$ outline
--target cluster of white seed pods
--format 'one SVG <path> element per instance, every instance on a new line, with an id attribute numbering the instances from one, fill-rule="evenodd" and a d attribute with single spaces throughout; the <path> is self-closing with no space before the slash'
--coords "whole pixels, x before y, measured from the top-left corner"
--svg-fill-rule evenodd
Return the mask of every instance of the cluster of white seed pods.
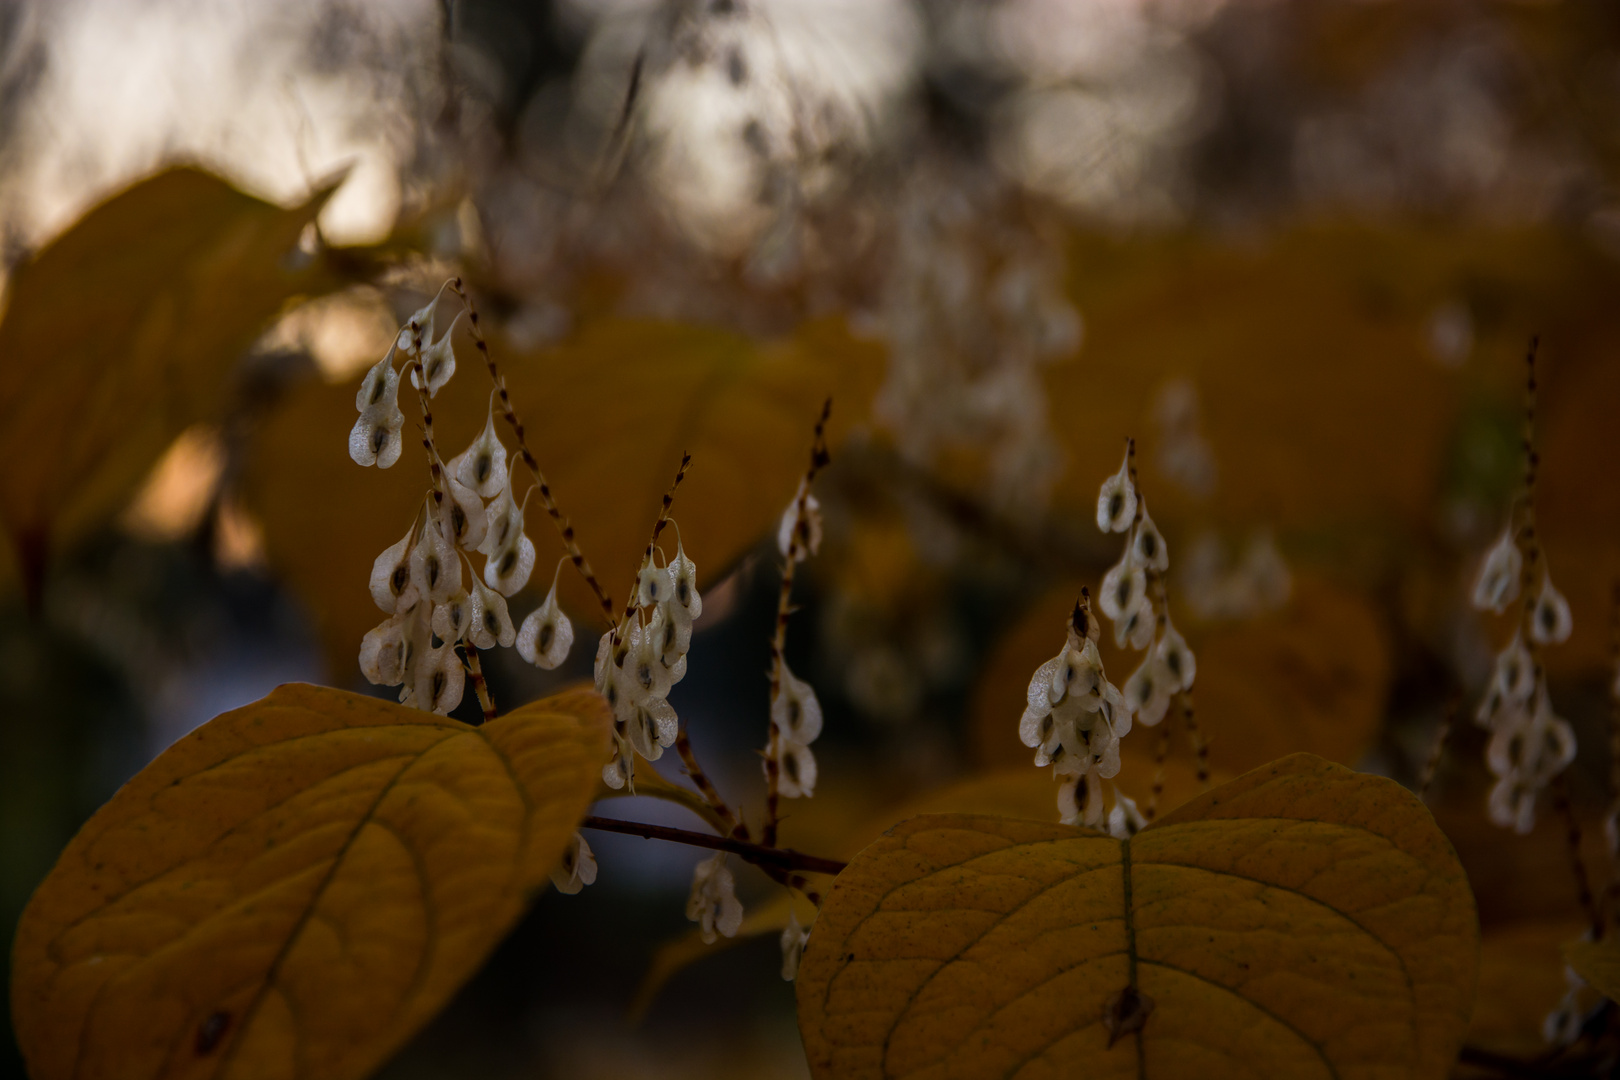
<path id="1" fill-rule="evenodd" d="M 824 714 L 812 686 L 792 673 L 784 654 L 786 618 L 791 610 L 783 603 L 778 610 L 778 629 L 784 633 L 784 640 L 773 642 L 773 678 L 770 710 L 771 732 L 762 762 L 768 785 L 774 783 L 776 793 L 785 798 L 811 797 L 817 780 L 817 764 L 810 747 L 822 731 Z M 805 478 L 781 517 L 777 538 L 778 550 L 790 568 L 819 551 L 823 528 L 819 505 Z M 783 579 L 791 589 L 792 573 L 785 570 Z"/>
<path id="2" fill-rule="evenodd" d="M 1577 748 L 1573 727 L 1553 711 L 1540 655 L 1541 647 L 1566 641 L 1573 627 L 1569 605 L 1553 583 L 1535 531 L 1534 494 L 1539 460 L 1532 443 L 1535 393 L 1534 354 L 1531 350 L 1524 429 L 1525 477 L 1523 494 L 1513 507 L 1508 524 L 1486 555 L 1474 583 L 1471 600 L 1475 609 L 1500 613 L 1522 597 L 1520 616 L 1511 638 L 1497 655 L 1475 716 L 1476 723 L 1490 731 L 1486 752 L 1487 765 L 1497 779 L 1488 798 L 1488 813 L 1493 823 L 1527 834 L 1534 826 L 1537 796 L 1573 761 Z"/>
<path id="3" fill-rule="evenodd" d="M 615 755 L 603 769 L 603 780 L 610 788 L 634 791 L 635 755 L 654 762 L 675 742 L 679 729 L 678 717 L 666 696 L 685 676 L 694 620 L 702 613 L 702 602 L 696 586 L 696 567 L 678 542 L 676 556 L 660 564 L 662 553 L 655 543 L 647 549 L 625 617 L 600 639 L 595 662 L 595 686 L 613 709 Z"/>
<path id="4" fill-rule="evenodd" d="M 485 428 L 463 453 L 443 464 L 433 442 L 429 402 L 447 383 L 457 368 L 451 336 L 461 315 L 434 341 L 435 313 L 445 291 L 412 317 L 384 358 L 367 373 L 356 399 L 360 415 L 349 436 L 350 457 L 362 466 L 391 467 L 400 457 L 404 419 L 396 397 L 406 369 L 422 396 L 424 441 L 430 464 L 431 488 L 406 535 L 376 558 L 369 583 L 373 599 L 389 617 L 365 636 L 360 649 L 360 669 L 374 685 L 401 686 L 400 702 L 445 715 L 462 700 L 468 669 L 480 680 L 472 650 L 517 645 L 527 661 L 553 669 L 565 659 L 574 636 L 570 622 L 557 605 L 555 580 L 546 601 L 524 621 L 521 633 L 513 624 L 506 600 L 529 583 L 536 552 L 524 529 L 524 505 L 515 498 L 505 448 L 495 431 L 493 397 Z M 482 576 L 472 572 L 472 554 L 484 556 Z M 467 650 L 467 660 L 456 652 L 459 645 Z"/>

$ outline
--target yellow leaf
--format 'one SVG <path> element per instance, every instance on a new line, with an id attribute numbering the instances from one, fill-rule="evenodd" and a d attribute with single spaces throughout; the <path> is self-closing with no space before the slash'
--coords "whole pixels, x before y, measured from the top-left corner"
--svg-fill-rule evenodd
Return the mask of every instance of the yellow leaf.
<path id="1" fill-rule="evenodd" d="M 1191 802 L 1127 842 L 1060 825 L 997 817 L 946 815 L 908 819 L 860 854 L 837 879 L 810 938 L 796 984 L 801 1032 L 816 1077 L 1341 1077 L 1442 1077 L 1457 1053 L 1471 1005 L 1479 940 L 1472 896 L 1449 845 L 1417 799 L 1396 784 L 1302 754 L 1269 764 Z"/>
<path id="2" fill-rule="evenodd" d="M 1183 627 L 1197 658 L 1196 721 L 1208 745 L 1211 765 L 1234 775 L 1292 752 L 1303 751 L 1353 765 L 1377 737 L 1391 668 L 1387 638 L 1373 609 L 1360 597 L 1311 573 L 1296 573 L 1290 602 L 1279 612 L 1244 621 Z M 1056 654 L 1079 585 L 1069 584 L 1050 592 L 1002 642 L 988 664 L 975 696 L 974 727 L 979 759 L 987 764 L 1004 765 L 1028 761 L 1030 752 L 1018 741 L 1017 727 L 1029 679 L 1040 664 Z M 1110 679 L 1121 686 L 1141 656 L 1112 650 L 1105 632 L 1103 654 Z M 1184 758 L 1193 753 L 1176 709 L 1168 720 L 1176 727 L 1171 754 Z M 1128 742 L 1153 733 L 1143 728 L 1127 737 Z"/>
<path id="3" fill-rule="evenodd" d="M 288 684 L 261 701 L 216 718 L 175 744 L 118 792 L 79 832 L 32 899 L 19 924 L 14 950 L 12 996 L 17 1034 L 33 1080 L 75 1077 L 364 1077 L 437 1012 L 523 912 L 528 896 L 544 883 L 589 803 L 606 749 L 606 706 L 593 692 L 574 691 L 528 705 L 479 728 L 375 699 L 324 688 Z"/>
<path id="4" fill-rule="evenodd" d="M 217 414 L 234 362 L 288 298 L 319 283 L 320 264 L 295 267 L 296 244 L 333 189 L 326 186 L 302 205 L 286 210 L 245 195 L 212 175 L 190 168 L 175 168 L 142 182 L 101 204 L 14 274 L 0 336 L 0 456 L 12 464 L 0 476 L 0 523 L 35 571 L 50 547 L 61 547 L 116 512 L 172 440 L 190 424 Z"/>
<path id="5" fill-rule="evenodd" d="M 1563 957 L 1574 970 L 1590 985 L 1611 1000 L 1620 1000 L 1620 948 L 1616 948 L 1616 938 L 1613 934 L 1596 942 L 1576 939 L 1566 942 L 1562 948 Z"/>
<path id="6" fill-rule="evenodd" d="M 532 448 L 598 577 L 617 603 L 622 603 L 665 492 L 685 451 L 694 459 L 674 510 L 684 543 L 705 581 L 712 581 L 775 525 L 807 463 L 812 427 L 825 397 L 834 397 L 832 441 L 863 418 L 882 371 L 878 348 L 857 343 L 837 324 L 808 323 L 790 340 L 764 345 L 715 329 L 649 322 L 614 321 L 591 325 L 567 343 L 532 354 L 513 354 L 492 343 Z M 253 448 L 248 479 L 248 500 L 263 522 L 269 560 L 294 586 L 322 624 L 338 676 L 353 671 L 362 634 L 382 619 L 365 588 L 374 558 L 406 532 L 427 488 L 426 458 L 415 445 L 388 471 L 359 468 L 347 456 L 347 434 L 353 423 L 355 383 L 307 386 L 265 424 Z M 490 384 L 476 352 L 458 340 L 459 373 L 433 402 L 441 456 L 458 454 L 484 426 Z M 536 497 L 529 505 L 526 528 L 538 552 L 532 587 L 544 592 L 562 548 Z M 563 579 L 564 604 L 588 618 L 599 609 L 570 571 Z M 400 401 L 414 424 L 418 409 L 405 383 Z"/>

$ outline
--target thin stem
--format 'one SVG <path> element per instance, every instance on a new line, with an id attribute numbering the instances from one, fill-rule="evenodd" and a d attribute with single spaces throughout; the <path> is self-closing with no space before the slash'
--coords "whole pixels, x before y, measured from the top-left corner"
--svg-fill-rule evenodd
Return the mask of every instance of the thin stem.
<path id="1" fill-rule="evenodd" d="M 830 460 L 825 441 L 825 426 L 830 415 L 831 401 L 828 397 L 814 428 L 810 458 L 795 503 L 795 519 L 789 535 L 789 543 L 779 589 L 777 610 L 771 646 L 770 697 L 771 716 L 765 760 L 767 787 L 763 840 L 768 845 L 774 845 L 779 821 L 781 733 L 774 718 L 783 680 L 787 626 L 792 611 L 791 597 L 797 563 L 802 559 L 811 535 L 808 511 L 810 488 L 817 474 Z"/>
<path id="2" fill-rule="evenodd" d="M 1612 583 L 1611 599 L 1610 688 L 1609 733 L 1610 769 L 1609 784 L 1611 801 L 1606 821 L 1606 835 L 1609 857 L 1609 878 L 1599 911 L 1600 918 L 1607 921 L 1620 894 L 1620 814 L 1620 578 Z"/>
<path id="3" fill-rule="evenodd" d="M 614 604 L 601 585 L 577 542 L 575 531 L 568 517 L 561 512 L 548 483 L 526 441 L 524 426 L 515 413 L 505 383 L 482 332 L 479 315 L 459 276 L 450 281 L 450 287 L 463 302 L 469 317 L 469 329 L 475 344 L 483 358 L 499 398 L 502 416 L 513 431 L 520 457 L 534 478 L 544 506 L 557 530 L 570 561 L 596 597 L 608 624 L 613 626 Z"/>
<path id="4" fill-rule="evenodd" d="M 809 855 L 792 850 L 757 844 L 730 837 L 723 837 L 676 828 L 593 816 L 584 817 L 580 827 L 662 840 L 731 853 L 764 869 L 788 872 L 798 871 L 835 875 L 841 873 L 847 864 L 841 861 Z"/>
<path id="5" fill-rule="evenodd" d="M 1166 762 L 1170 748 L 1170 732 L 1173 714 L 1167 712 L 1162 726 L 1157 733 L 1155 744 L 1155 771 L 1149 801 L 1143 816 L 1150 822 L 1155 819 L 1165 782 Z"/>
<path id="6" fill-rule="evenodd" d="M 1210 786 L 1210 774 L 1208 758 L 1208 746 L 1196 721 L 1193 694 L 1190 688 L 1181 692 L 1177 696 L 1182 708 L 1183 718 L 1193 745 L 1196 761 L 1197 779 L 1202 789 L 1207 791 Z"/>
<path id="7" fill-rule="evenodd" d="M 1579 902 L 1595 932 L 1601 925 L 1581 850 L 1581 828 L 1569 799 L 1564 776 L 1560 774 L 1552 779 L 1552 792 L 1555 809 L 1563 817 L 1566 827 L 1566 837 L 1571 866 L 1576 883 Z"/>
<path id="8" fill-rule="evenodd" d="M 435 445 L 431 407 L 431 397 L 421 358 L 423 344 L 420 326 L 414 317 L 409 324 L 412 337 L 412 352 L 409 362 L 417 388 L 422 416 L 422 441 L 427 457 L 435 512 L 443 506 L 444 486 L 441 461 Z"/>
<path id="9" fill-rule="evenodd" d="M 495 719 L 497 711 L 482 671 L 478 649 L 469 641 L 464 641 L 465 657 L 465 664 L 483 714 L 483 719 L 486 724 Z"/>

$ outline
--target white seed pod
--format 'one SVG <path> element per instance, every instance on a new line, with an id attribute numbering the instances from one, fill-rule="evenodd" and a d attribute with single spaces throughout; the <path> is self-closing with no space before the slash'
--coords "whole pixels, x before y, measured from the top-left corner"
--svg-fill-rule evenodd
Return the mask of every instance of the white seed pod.
<path id="1" fill-rule="evenodd" d="M 401 329 L 396 340 L 396 349 L 408 355 L 414 355 L 416 343 L 418 339 L 425 344 L 433 339 L 434 331 L 434 315 L 438 299 L 437 295 L 427 305 L 415 312 Z M 413 323 L 417 329 L 411 328 Z"/>
<path id="2" fill-rule="evenodd" d="M 1512 707 L 1522 706 L 1529 701 L 1536 685 L 1535 664 L 1519 633 L 1515 632 L 1514 636 L 1496 657 L 1492 672 L 1491 689 L 1498 695 L 1499 703 Z"/>
<path id="3" fill-rule="evenodd" d="M 511 621 L 506 599 L 474 578 L 470 595 L 470 606 L 469 638 L 474 646 L 481 649 L 490 649 L 497 646 L 508 647 L 515 643 L 516 631 Z"/>
<path id="4" fill-rule="evenodd" d="M 430 399 L 452 378 L 457 367 L 452 344 L 453 331 L 462 314 L 458 313 L 450 327 L 436 343 L 428 344 L 429 336 L 423 338 L 424 346 L 421 357 L 422 373 L 426 380 Z M 411 380 L 413 387 L 421 388 L 414 365 L 411 371 Z"/>
<path id="5" fill-rule="evenodd" d="M 712 944 L 718 936 L 733 937 L 740 927 L 744 910 L 736 897 L 734 879 L 726 863 L 726 854 L 722 852 L 696 865 L 686 910 L 688 919 L 700 924 L 702 938 L 706 944 Z"/>
<path id="6" fill-rule="evenodd" d="M 1122 691 L 1127 709 L 1134 714 L 1137 721 L 1149 726 L 1154 726 L 1162 719 L 1170 703 L 1174 679 L 1157 655 L 1150 652 L 1127 680 Z"/>
<path id="7" fill-rule="evenodd" d="M 475 491 L 483 498 L 493 498 L 509 485 L 507 451 L 496 433 L 492 396 L 484 430 L 468 448 L 452 460 L 448 468 L 460 483 Z"/>
<path id="8" fill-rule="evenodd" d="M 1133 800 L 1114 787 L 1114 805 L 1108 816 L 1108 832 L 1117 839 L 1128 839 L 1147 826 L 1147 820 Z"/>
<path id="9" fill-rule="evenodd" d="M 813 494 L 806 494 L 804 482 L 802 478 L 798 490 L 784 512 L 779 522 L 777 537 L 779 551 L 786 558 L 791 552 L 795 562 L 802 562 L 809 556 L 817 553 L 823 536 L 823 526 L 819 503 Z M 800 521 L 798 510 L 800 496 L 804 497 L 804 519 Z"/>
<path id="10" fill-rule="evenodd" d="M 684 548 L 678 543 L 677 553 L 669 566 L 673 581 L 673 600 L 670 613 L 678 622 L 683 621 L 689 631 L 692 621 L 702 615 L 702 602 L 696 586 L 696 566 L 684 552 Z"/>
<path id="11" fill-rule="evenodd" d="M 786 798 L 812 797 L 817 777 L 817 763 L 809 746 L 790 741 L 782 741 L 778 747 L 778 793 Z"/>
<path id="12" fill-rule="evenodd" d="M 1075 646 L 1075 636 L 1071 635 L 1070 640 L 1055 660 L 1047 693 L 1047 700 L 1054 709 L 1069 703 L 1086 712 L 1095 712 L 1099 704 L 1098 692 L 1102 677 L 1102 662 L 1094 644 L 1088 639 Z"/>
<path id="13" fill-rule="evenodd" d="M 450 495 L 449 505 L 445 507 L 448 530 L 457 545 L 467 551 L 476 551 L 482 543 L 487 529 L 488 519 L 484 504 L 475 491 L 459 481 L 447 468 L 445 473 Z"/>
<path id="14" fill-rule="evenodd" d="M 561 610 L 557 600 L 557 586 L 555 581 L 544 602 L 527 616 L 517 634 L 516 643 L 519 654 L 528 662 L 546 670 L 553 670 L 566 660 L 574 639 L 574 631 L 571 622 Z"/>
<path id="15" fill-rule="evenodd" d="M 381 553 L 374 562 L 369 584 L 370 592 L 379 608 L 389 614 L 397 610 L 399 597 L 411 583 L 410 558 L 417 527 L 414 523 L 403 539 Z"/>
<path id="16" fill-rule="evenodd" d="M 1533 640 L 1542 645 L 1561 643 L 1568 639 L 1572 629 L 1572 619 L 1568 602 L 1553 585 L 1549 575 L 1544 575 L 1541 588 L 1537 596 L 1532 612 L 1530 633 Z"/>
<path id="17" fill-rule="evenodd" d="M 1021 740 L 1026 747 L 1034 748 L 1042 746 L 1051 737 L 1054 721 L 1051 709 L 1045 706 L 1030 706 L 1025 710 L 1020 719 L 1019 731 Z"/>
<path id="18" fill-rule="evenodd" d="M 536 555 L 532 541 L 525 535 L 519 533 L 516 542 L 486 561 L 483 580 L 492 588 L 506 596 L 513 596 L 526 585 L 532 573 Z"/>
<path id="19" fill-rule="evenodd" d="M 1135 650 L 1145 649 L 1152 641 L 1156 622 L 1151 601 L 1144 593 L 1137 600 L 1134 608 L 1123 618 L 1114 624 L 1114 636 L 1116 647 L 1123 648 L 1128 641 L 1131 648 Z"/>
<path id="20" fill-rule="evenodd" d="M 397 404 L 398 374 L 392 367 L 391 358 L 386 356 L 366 374 L 357 393 L 356 402 L 360 415 L 350 432 L 349 451 L 352 460 L 365 467 L 374 465 L 385 470 L 397 461 L 402 451 L 404 416 Z"/>
<path id="21" fill-rule="evenodd" d="M 1096 521 L 1099 529 L 1104 532 L 1124 532 L 1134 520 L 1137 502 L 1137 494 L 1129 473 L 1129 455 L 1128 450 L 1119 472 L 1109 477 L 1101 486 L 1098 498 Z"/>
<path id="22" fill-rule="evenodd" d="M 1535 820 L 1534 812 L 1537 790 L 1525 784 L 1516 777 L 1508 776 L 1500 779 L 1489 794 L 1487 807 L 1490 820 L 1499 827 L 1512 828 L 1520 835 L 1525 835 L 1533 831 Z"/>
<path id="23" fill-rule="evenodd" d="M 1188 647 L 1184 639 L 1166 616 L 1163 630 L 1153 651 L 1170 676 L 1172 692 L 1190 690 L 1194 684 L 1196 676 L 1196 656 Z"/>
<path id="24" fill-rule="evenodd" d="M 627 788 L 633 795 L 634 791 L 634 756 L 633 749 L 627 739 L 615 732 L 615 756 L 602 768 L 602 780 L 612 790 L 623 790 Z"/>
<path id="25" fill-rule="evenodd" d="M 598 867 L 592 851 L 580 833 L 576 831 L 570 843 L 565 849 L 558 866 L 550 875 L 553 885 L 559 893 L 570 895 L 578 894 L 584 886 L 594 884 Z"/>
<path id="26" fill-rule="evenodd" d="M 657 615 L 659 628 L 658 645 L 662 662 L 672 670 L 679 665 L 684 665 L 686 655 L 689 650 L 692 634 L 692 621 L 672 597 L 658 606 Z"/>
<path id="27" fill-rule="evenodd" d="M 461 590 L 434 607 L 431 622 L 432 631 L 442 642 L 460 642 L 466 635 L 473 620 L 473 606 L 469 595 L 465 590 Z"/>
<path id="28" fill-rule="evenodd" d="M 1164 572 L 1169 566 L 1167 546 L 1162 535 L 1146 510 L 1144 505 L 1141 518 L 1132 536 L 1130 554 L 1133 565 L 1157 572 Z"/>
<path id="29" fill-rule="evenodd" d="M 524 529 L 524 512 L 514 498 L 509 481 L 499 489 L 486 507 L 486 531 L 482 542 L 476 550 L 488 557 L 506 549 Z"/>
<path id="30" fill-rule="evenodd" d="M 1146 575 L 1143 569 L 1132 565 L 1128 554 L 1107 571 L 1102 582 L 1099 603 L 1104 614 L 1116 623 L 1135 609 L 1146 592 Z"/>
<path id="31" fill-rule="evenodd" d="M 785 740 L 807 746 L 820 735 L 823 724 L 822 709 L 812 688 L 793 674 L 784 659 L 780 663 L 780 681 L 778 693 L 771 704 L 771 720 Z"/>
<path id="32" fill-rule="evenodd" d="M 359 654 L 359 666 L 370 683 L 381 686 L 393 686 L 405 683 L 412 653 L 412 642 L 406 619 L 395 617 L 385 621 L 365 634 Z"/>
<path id="33" fill-rule="evenodd" d="M 410 556 L 410 571 L 411 581 L 425 598 L 434 603 L 442 603 L 461 590 L 461 561 L 453 545 L 445 536 L 439 520 L 430 503 L 429 517 L 421 535 Z"/>
<path id="34" fill-rule="evenodd" d="M 661 699 L 666 697 L 673 683 L 672 670 L 663 663 L 661 652 L 663 614 L 655 608 L 652 620 L 644 626 L 637 625 L 632 628 L 630 647 L 624 666 L 632 678 L 636 692 L 641 699 Z"/>
<path id="35" fill-rule="evenodd" d="M 645 560 L 637 577 L 637 605 L 644 607 L 660 605 L 674 595 L 674 577 L 668 567 L 658 567 Z"/>
<path id="36" fill-rule="evenodd" d="M 1515 542 L 1514 531 L 1511 524 L 1504 531 L 1485 557 L 1472 592 L 1472 604 L 1477 609 L 1501 613 L 1517 596 L 1522 565 L 1522 556 Z"/>
<path id="37" fill-rule="evenodd" d="M 629 738 L 636 751 L 648 761 L 656 761 L 662 756 L 663 750 L 674 742 L 677 736 L 679 723 L 677 714 L 667 701 L 660 699 L 653 699 L 635 707 L 628 725 Z"/>
<path id="38" fill-rule="evenodd" d="M 803 951 L 809 936 L 809 929 L 801 927 L 794 912 L 790 911 L 787 924 L 780 937 L 780 945 L 783 958 L 781 972 L 783 980 L 790 982 L 795 981 Z"/>
<path id="39" fill-rule="evenodd" d="M 446 643 L 438 647 L 421 650 L 415 665 L 412 703 L 415 707 L 445 716 L 460 703 L 463 694 L 465 675 L 462 664 L 451 643 Z"/>

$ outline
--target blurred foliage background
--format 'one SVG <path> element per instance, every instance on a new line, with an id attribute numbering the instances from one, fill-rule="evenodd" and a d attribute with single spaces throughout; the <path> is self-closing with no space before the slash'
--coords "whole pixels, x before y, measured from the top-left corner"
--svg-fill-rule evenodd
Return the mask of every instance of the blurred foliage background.
<path id="1" fill-rule="evenodd" d="M 1571 797 L 1590 823 L 1606 804 L 1610 582 L 1620 575 L 1620 453 L 1612 425 L 1620 390 L 1620 9 L 1606 0 L 522 0 L 308 0 L 216 6 L 184 0 L 17 0 L 0 6 L 0 225 L 7 286 L 0 353 L 0 926 L 8 928 L 68 837 L 115 787 L 190 727 L 295 678 L 361 689 L 357 642 L 378 617 L 365 586 L 371 559 L 406 528 L 425 478 L 413 456 L 381 475 L 347 461 L 354 386 L 410 314 L 453 272 L 469 278 L 539 459 L 610 592 L 621 594 L 681 450 L 695 457 L 675 514 L 705 587 L 705 615 L 676 704 L 723 791 L 756 808 L 775 577 L 770 533 L 793 491 L 822 398 L 834 397 L 834 463 L 819 486 L 829 529 L 789 635 L 790 660 L 829 707 L 817 798 L 792 806 L 785 843 L 846 856 L 912 805 L 1051 812 L 1051 786 L 1016 740 L 1025 682 L 1059 646 L 1066 608 L 1117 556 L 1091 523 L 1096 487 L 1136 435 L 1146 491 L 1171 548 L 1171 604 L 1199 657 L 1198 707 L 1217 778 L 1301 748 L 1414 784 L 1449 699 L 1472 706 L 1507 627 L 1467 608 L 1468 584 L 1518 484 L 1523 355 L 1532 333 L 1542 338 L 1540 533 L 1576 629 L 1548 658 L 1554 702 L 1581 737 Z M 692 851 L 603 834 L 600 881 L 577 898 L 548 894 L 455 1004 L 384 1072 L 387 1077 L 804 1076 L 789 987 L 778 978 L 774 933 L 701 953 L 681 941 Z M 1460 723 L 1430 800 L 1472 875 L 1486 941 L 1473 1043 L 1528 1055 L 1564 986 L 1556 948 L 1580 922 L 1561 829 L 1549 815 L 1525 838 L 1488 825 L 1481 732 Z M 485 395 L 475 353 L 459 338 L 463 374 L 440 399 L 440 440 L 455 449 L 481 429 Z M 501 654 L 489 675 L 498 702 L 521 702 L 588 671 L 589 647 L 562 673 L 541 673 Z M 1124 789 L 1143 795 L 1153 770 L 1151 734 L 1127 738 Z M 565 577 L 564 600 L 585 635 L 599 632 L 584 587 Z M 643 799 L 611 810 L 684 825 L 681 812 Z M 1167 797 L 1195 790 L 1178 734 Z M 763 878 L 747 878 L 745 904 L 781 906 Z M 531 514 L 542 568 L 561 547 Z M 9 1039 L 0 1042 L 0 1076 L 22 1075 Z M 1598 829 L 1587 829 L 1591 866 L 1608 872 Z M 1104 652 L 1116 682 L 1132 661 Z"/>

